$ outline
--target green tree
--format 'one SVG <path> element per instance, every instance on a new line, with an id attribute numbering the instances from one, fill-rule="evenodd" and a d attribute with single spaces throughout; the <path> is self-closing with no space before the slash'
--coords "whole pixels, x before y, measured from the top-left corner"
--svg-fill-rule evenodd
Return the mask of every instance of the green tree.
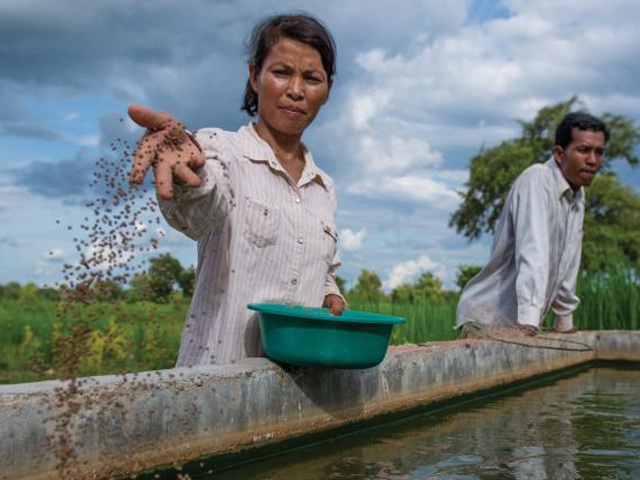
<path id="1" fill-rule="evenodd" d="M 129 285 L 129 289 L 126 296 L 127 303 L 135 303 L 144 301 L 150 299 L 149 290 L 148 284 L 149 286 L 148 276 L 143 274 L 135 274 L 132 278 Z"/>
<path id="2" fill-rule="evenodd" d="M 16 300 L 20 298 L 22 288 L 19 282 L 10 282 L 4 285 L 3 298 L 12 300 Z"/>
<path id="3" fill-rule="evenodd" d="M 38 296 L 45 299 L 55 302 L 59 302 L 61 297 L 59 292 L 57 288 L 48 287 L 41 287 L 38 292 Z"/>
<path id="4" fill-rule="evenodd" d="M 382 296 L 382 292 L 380 291 L 382 283 L 374 270 L 362 269 L 361 274 L 355 286 L 350 292 L 350 296 L 360 301 L 374 303 L 378 303 Z"/>
<path id="5" fill-rule="evenodd" d="M 391 294 L 392 301 L 395 303 L 415 303 L 420 304 L 438 302 L 444 298 L 444 292 L 441 279 L 436 276 L 431 272 L 424 272 L 417 280 L 414 285 L 406 283 L 394 288 Z"/>
<path id="6" fill-rule="evenodd" d="M 426 272 L 421 274 L 416 283 L 416 288 L 417 290 L 426 292 L 431 295 L 438 295 L 442 290 L 442 282 L 440 278 L 435 275 L 431 272 Z"/>
<path id="7" fill-rule="evenodd" d="M 121 284 L 113 280 L 109 279 L 101 280 L 94 283 L 92 287 L 96 296 L 97 300 L 109 302 L 116 301 L 121 299 L 123 295 L 123 290 Z"/>
<path id="8" fill-rule="evenodd" d="M 505 141 L 495 147 L 487 149 L 483 148 L 470 161 L 470 175 L 465 192 L 460 194 L 463 200 L 460 206 L 451 216 L 450 225 L 471 240 L 476 239 L 483 233 L 493 233 L 498 219 L 511 186 L 518 175 L 527 167 L 537 162 L 543 162 L 550 157 L 554 141 L 556 124 L 568 113 L 575 110 L 586 110 L 585 106 L 576 96 L 567 101 L 541 109 L 531 122 L 520 121 L 521 135 L 517 138 Z M 599 117 L 607 124 L 611 134 L 606 150 L 603 167 L 603 173 L 612 175 L 610 168 L 611 160 L 624 159 L 630 164 L 635 166 L 640 162 L 634 152 L 640 143 L 640 131 L 632 120 L 620 115 L 605 113 Z M 614 205 L 612 198 L 624 197 L 628 199 L 638 195 L 628 189 L 627 193 L 620 193 L 621 187 L 618 182 L 609 184 L 607 188 L 602 190 L 606 198 L 599 197 L 599 204 Z M 604 217 L 596 215 L 592 208 L 595 204 L 587 204 L 585 215 L 585 228 L 602 223 Z M 583 260 L 586 265 L 596 265 L 598 261 L 588 256 L 599 249 L 583 243 Z M 618 252 L 623 254 L 627 260 L 633 260 L 632 249 L 626 249 L 621 246 Z M 631 226 L 618 223 L 615 229 L 609 224 L 609 232 L 618 231 Z M 586 232 L 585 243 L 596 237 Z M 622 219 L 626 215 L 614 215 L 614 220 Z M 593 185 L 586 190 L 595 189 Z"/>
<path id="9" fill-rule="evenodd" d="M 344 295 L 347 293 L 346 290 L 346 280 L 342 277 L 341 277 L 337 275 L 335 277 L 336 283 L 341 293 Z"/>
<path id="10" fill-rule="evenodd" d="M 182 267 L 179 261 L 166 252 L 158 257 L 150 258 L 150 267 L 147 275 L 149 300 L 159 303 L 167 303 L 173 291 L 173 287 L 178 281 L 182 272 Z"/>
<path id="11" fill-rule="evenodd" d="M 21 288 L 19 302 L 24 310 L 31 312 L 37 311 L 41 305 L 39 301 L 39 289 L 37 285 L 33 282 L 29 282 Z"/>
<path id="12" fill-rule="evenodd" d="M 184 297 L 189 298 L 193 296 L 195 283 L 195 269 L 193 265 L 187 268 L 182 270 L 179 275 L 177 281 Z"/>
<path id="13" fill-rule="evenodd" d="M 391 299 L 393 303 L 397 303 L 404 304 L 409 303 L 413 304 L 415 296 L 415 290 L 414 285 L 404 283 L 393 289 L 391 293 Z"/>
<path id="14" fill-rule="evenodd" d="M 459 266 L 457 271 L 456 278 L 456 283 L 458 287 L 462 290 L 470 280 L 478 274 L 482 269 L 482 267 L 478 265 L 463 265 L 465 264 Z"/>
<path id="15" fill-rule="evenodd" d="M 616 263 L 621 264 L 631 262 L 639 268 L 640 248 L 640 197 L 631 187 L 620 185 L 616 176 L 610 172 L 595 178 L 591 186 L 587 189 L 586 202 L 586 211 L 590 213 L 585 216 L 582 264 L 582 268 L 591 273 L 604 270 L 609 266 Z"/>

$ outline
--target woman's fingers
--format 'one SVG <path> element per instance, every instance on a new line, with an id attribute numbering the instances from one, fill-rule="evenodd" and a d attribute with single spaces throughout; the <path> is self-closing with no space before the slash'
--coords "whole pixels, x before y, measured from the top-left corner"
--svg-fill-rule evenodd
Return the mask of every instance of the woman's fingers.
<path id="1" fill-rule="evenodd" d="M 199 176 L 195 173 L 187 163 L 180 162 L 175 166 L 174 171 L 174 176 L 185 183 L 189 186 L 194 187 L 198 187 L 200 184 L 200 180 Z"/>
<path id="2" fill-rule="evenodd" d="M 342 315 L 344 305 L 342 301 L 334 301 L 332 305 L 330 310 L 332 315 Z"/>
<path id="3" fill-rule="evenodd" d="M 158 196 L 163 199 L 170 200 L 173 196 L 173 175 L 171 163 L 164 161 L 160 161 L 155 167 L 155 185 Z"/>
<path id="4" fill-rule="evenodd" d="M 156 190 L 159 197 L 165 199 L 171 199 L 173 195 L 173 185 L 174 177 L 193 187 L 199 186 L 200 182 L 198 175 L 193 172 L 204 165 L 205 159 L 195 139 L 188 135 L 179 121 L 172 116 L 165 112 L 155 111 L 143 106 L 133 105 L 128 108 L 129 115 L 135 123 L 147 129 L 147 134 L 142 138 L 135 154 L 130 174 L 130 183 L 135 184 L 141 184 L 150 166 L 154 165 Z"/>
<path id="5" fill-rule="evenodd" d="M 193 148 L 190 156 L 187 162 L 187 164 L 192 170 L 196 171 L 200 168 L 206 163 L 206 159 L 200 150 L 196 148 Z"/>
<path id="6" fill-rule="evenodd" d="M 331 314 L 336 315 L 341 315 L 346 305 L 341 297 L 334 294 L 330 294 L 325 297 L 323 304 L 324 307 L 329 308 Z"/>
<path id="7" fill-rule="evenodd" d="M 143 182 L 146 172 L 156 159 L 156 156 L 159 148 L 164 141 L 164 137 L 163 132 L 157 132 L 144 136 L 141 140 L 135 154 L 129 178 L 130 182 L 134 184 L 140 184 Z"/>
<path id="8" fill-rule="evenodd" d="M 143 127 L 152 130 L 159 130 L 165 127 L 171 120 L 175 120 L 170 114 L 160 111 L 156 111 L 140 105 L 131 105 L 128 109 L 128 113 L 130 117 L 134 122 Z"/>

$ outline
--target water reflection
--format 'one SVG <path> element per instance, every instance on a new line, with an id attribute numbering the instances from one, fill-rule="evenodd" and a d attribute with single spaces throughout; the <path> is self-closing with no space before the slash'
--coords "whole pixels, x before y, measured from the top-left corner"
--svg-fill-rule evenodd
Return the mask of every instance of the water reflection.
<path id="1" fill-rule="evenodd" d="M 322 480 L 477 479 L 640 479 L 640 369 L 594 368 L 571 378 L 560 380 L 551 385 L 500 398 L 478 402 L 462 411 L 425 415 L 394 426 L 347 438 L 307 451 L 290 454 L 229 471 L 216 473 L 212 478 L 219 480 L 243 479 L 298 480 Z"/>

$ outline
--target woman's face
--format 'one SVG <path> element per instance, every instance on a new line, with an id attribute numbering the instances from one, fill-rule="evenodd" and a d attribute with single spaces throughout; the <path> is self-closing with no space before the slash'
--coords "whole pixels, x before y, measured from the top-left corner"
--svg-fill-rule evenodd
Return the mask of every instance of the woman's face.
<path id="1" fill-rule="evenodd" d="M 271 130 L 286 136 L 301 136 L 306 127 L 311 123 L 328 97 L 329 89 L 328 80 L 318 51 L 312 47 L 298 41 L 283 37 L 271 48 L 260 71 L 256 71 L 254 66 L 250 64 L 250 84 L 258 96 L 258 109 L 259 121 Z"/>

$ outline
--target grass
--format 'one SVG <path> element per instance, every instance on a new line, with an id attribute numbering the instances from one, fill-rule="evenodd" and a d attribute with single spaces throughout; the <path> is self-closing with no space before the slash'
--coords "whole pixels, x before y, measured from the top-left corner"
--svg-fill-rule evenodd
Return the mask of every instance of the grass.
<path id="1" fill-rule="evenodd" d="M 130 303 L 96 303 L 89 305 L 73 304 L 66 307 L 59 303 L 39 297 L 14 300 L 3 299 L 0 304 L 0 383 L 16 383 L 76 375 L 90 375 L 170 368 L 174 365 L 180 342 L 180 335 L 188 307 L 185 300 L 163 305 L 146 302 Z M 640 325 L 640 283 L 633 273 L 624 270 L 592 276 L 581 275 L 576 292 L 582 301 L 574 316 L 575 325 L 582 330 L 596 330 L 611 329 L 638 330 Z M 349 308 L 403 317 L 407 320 L 405 324 L 394 327 L 390 344 L 399 345 L 451 340 L 457 338 L 457 332 L 454 328 L 458 296 L 453 295 L 434 303 L 416 304 L 383 302 L 379 303 L 364 303 L 351 299 Z M 548 313 L 545 319 L 544 327 L 549 328 L 553 325 L 553 313 Z"/>
<path id="2" fill-rule="evenodd" d="M 0 304 L 0 327 L 3 333 L 0 339 L 0 383 L 15 383 L 53 378 L 62 378 L 69 375 L 90 375 L 169 368 L 174 365 L 177 355 L 181 332 L 188 305 L 184 302 L 164 305 L 143 302 L 131 304 L 119 303 L 96 303 L 89 305 L 74 304 L 66 307 L 59 303 L 44 299 L 34 300 L 27 302 L 19 300 L 3 300 Z"/>
<path id="3" fill-rule="evenodd" d="M 449 300 L 430 304 L 421 304 L 417 305 L 392 303 L 363 303 L 355 301 L 350 301 L 350 308 L 367 312 L 380 313 L 405 318 L 405 324 L 394 326 L 390 342 L 392 345 L 417 344 L 432 341 L 445 341 L 457 338 L 457 332 L 454 328 L 458 297 Z"/>

